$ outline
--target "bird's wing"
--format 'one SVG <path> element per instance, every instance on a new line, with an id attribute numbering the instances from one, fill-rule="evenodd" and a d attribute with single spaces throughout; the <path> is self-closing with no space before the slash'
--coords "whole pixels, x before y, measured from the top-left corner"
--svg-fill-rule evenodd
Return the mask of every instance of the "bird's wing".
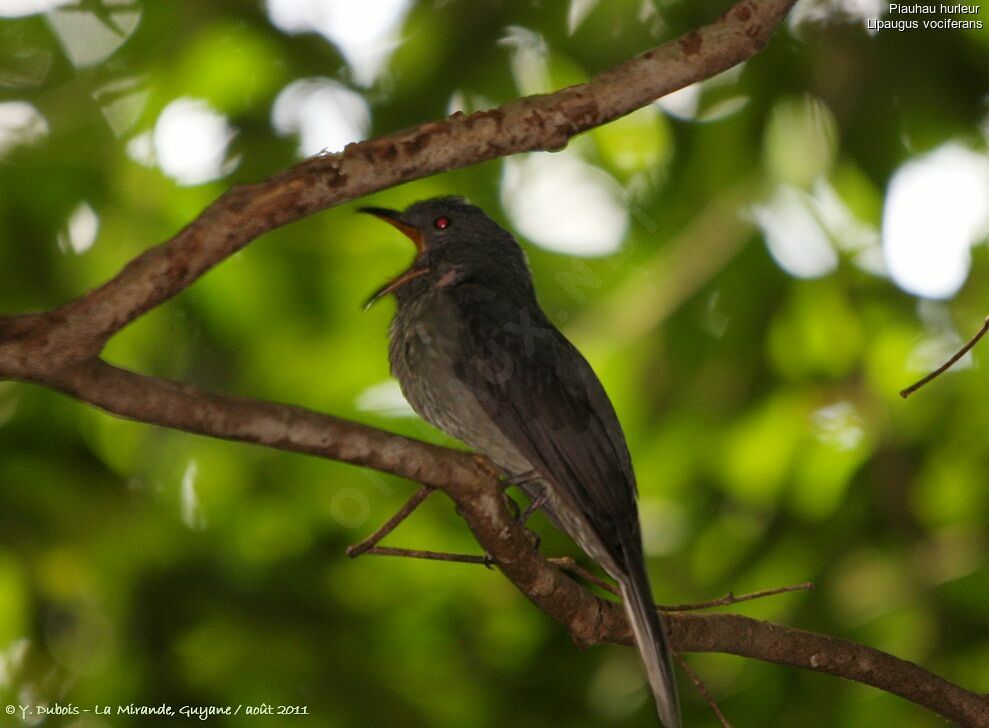
<path id="1" fill-rule="evenodd" d="M 478 401 L 503 435 L 520 451 L 546 481 L 563 492 L 585 518 L 616 564 L 623 568 L 630 543 L 638 544 L 638 521 L 635 503 L 635 481 L 625 439 L 613 408 L 595 373 L 577 349 L 549 322 L 537 306 L 496 297 L 485 287 L 465 285 L 452 292 L 463 322 L 460 341 L 464 355 L 455 365 L 455 375 L 472 390 Z"/>
<path id="2" fill-rule="evenodd" d="M 638 648 L 643 659 L 662 723 L 668 728 L 680 727 L 677 690 L 662 620 L 653 605 L 641 544 L 635 502 L 635 482 L 625 439 L 612 406 L 594 372 L 579 352 L 552 326 L 534 303 L 514 302 L 509 298 L 498 298 L 481 286 L 463 285 L 452 289 L 463 327 L 460 333 L 461 354 L 454 366 L 455 375 L 468 386 L 498 429 L 542 476 L 579 513 L 596 538 L 597 544 L 620 573 L 610 574 L 618 580 Z M 569 534 L 586 550 L 589 545 L 578 532 Z"/>

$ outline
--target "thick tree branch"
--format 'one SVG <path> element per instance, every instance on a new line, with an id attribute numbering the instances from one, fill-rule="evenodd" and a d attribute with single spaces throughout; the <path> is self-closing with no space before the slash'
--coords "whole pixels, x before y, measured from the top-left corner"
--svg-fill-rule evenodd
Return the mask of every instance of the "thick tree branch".
<path id="1" fill-rule="evenodd" d="M 407 131 L 349 146 L 341 153 L 312 158 L 266 181 L 229 190 L 175 237 L 139 256 L 103 286 L 53 311 L 0 318 L 0 378 L 24 380 L 51 387 L 120 416 L 197 433 L 342 461 L 402 476 L 442 491 L 453 499 L 479 543 L 505 575 L 541 609 L 565 626 L 579 644 L 630 643 L 629 628 L 621 605 L 595 597 L 532 549 L 528 536 L 507 508 L 500 484 L 476 457 L 301 408 L 206 392 L 189 385 L 141 375 L 112 366 L 98 358 L 108 338 L 138 316 L 182 291 L 210 268 L 267 231 L 323 209 L 413 179 L 519 152 L 563 147 L 573 135 L 619 117 L 671 91 L 722 71 L 759 52 L 795 0 L 742 0 L 716 22 L 645 53 L 585 83 L 552 94 L 525 98 L 489 111 L 427 123 Z M 669 614 L 673 645 L 680 651 L 720 651 L 833 674 L 896 693 L 965 726 L 989 725 L 989 702 L 910 663 L 854 643 L 732 615 Z"/>
<path id="2" fill-rule="evenodd" d="M 606 642 L 633 644 L 623 608 L 616 603 L 597 598 L 541 556 L 506 505 L 501 485 L 473 455 L 432 445 L 303 408 L 207 392 L 185 384 L 139 375 L 94 359 L 59 374 L 50 386 L 118 415 L 206 435 L 262 445 L 352 463 L 405 477 L 443 491 L 454 501 L 482 548 L 493 557 L 496 566 L 538 607 L 566 627 L 578 644 L 591 645 Z M 989 726 L 989 699 L 948 682 L 916 665 L 871 648 L 848 641 L 729 614 L 708 615 L 666 613 L 674 648 L 680 651 L 724 652 L 830 674 L 880 688 L 923 706 L 963 726 Z"/>
<path id="3" fill-rule="evenodd" d="M 572 136 L 630 113 L 667 93 L 730 68 L 760 51 L 795 0 L 742 0 L 717 21 L 642 54 L 584 83 L 550 94 L 527 97 L 494 109 L 465 116 L 459 114 L 391 135 L 349 145 L 343 152 L 310 158 L 283 173 L 259 183 L 233 187 L 172 239 L 143 253 L 106 284 L 48 314 L 43 330 L 27 330 L 31 343 L 12 346 L 0 339 L 0 376 L 35 379 L 41 371 L 52 371 L 99 354 L 108 338 L 138 316 L 180 292 L 207 271 L 263 233 L 329 207 L 405 182 L 515 153 L 564 147 Z"/>
<path id="4" fill-rule="evenodd" d="M 724 652 L 829 674 L 874 686 L 924 706 L 961 726 L 989 726 L 989 700 L 984 696 L 968 691 L 933 674 L 914 664 L 869 647 L 838 638 L 786 627 L 732 614 L 698 615 L 669 614 L 665 616 L 670 624 L 673 648 L 681 651 Z"/>

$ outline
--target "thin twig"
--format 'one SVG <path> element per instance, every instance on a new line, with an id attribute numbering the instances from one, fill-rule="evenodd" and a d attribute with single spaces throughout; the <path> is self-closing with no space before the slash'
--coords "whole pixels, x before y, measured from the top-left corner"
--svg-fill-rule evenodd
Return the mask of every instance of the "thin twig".
<path id="1" fill-rule="evenodd" d="M 491 568 L 491 557 L 465 554 L 457 554 L 424 550 L 408 549 L 404 548 L 372 546 L 366 549 L 364 553 L 372 555 L 395 556 L 431 560 L 459 563 L 480 564 Z"/>
<path id="2" fill-rule="evenodd" d="M 690 678 L 695 687 L 708 704 L 719 720 L 723 728 L 732 728 L 731 724 L 721 710 L 717 703 L 710 694 L 706 685 L 697 673 L 692 669 L 679 652 L 673 651 L 673 654 L 679 665 Z"/>
<path id="3" fill-rule="evenodd" d="M 656 605 L 660 610 L 666 612 L 674 612 L 695 611 L 723 606 L 728 606 L 747 601 L 798 591 L 809 591 L 815 588 L 813 582 L 806 582 L 801 584 L 785 586 L 736 596 L 731 592 L 720 598 L 700 603 L 677 605 Z"/>
<path id="4" fill-rule="evenodd" d="M 346 552 L 352 559 L 367 552 L 398 526 L 403 521 L 429 496 L 433 489 L 424 485 L 419 488 L 399 510 L 399 511 L 368 537 L 360 542 L 347 547 Z"/>
<path id="5" fill-rule="evenodd" d="M 917 390 L 945 372 L 974 347 L 977 342 L 989 331 L 989 316 L 987 316 L 978 332 L 962 347 L 950 358 L 942 365 L 912 385 L 898 392 L 903 399 L 908 397 Z"/>
<path id="6" fill-rule="evenodd" d="M 796 591 L 808 591 L 814 589 L 814 585 L 811 581 L 800 584 L 785 586 L 736 596 L 731 592 L 722 597 L 708 601 L 690 604 L 672 605 L 656 605 L 657 609 L 664 612 L 676 612 L 695 611 L 734 604 Z M 613 585 L 605 581 L 580 565 L 571 557 L 548 558 L 547 560 L 562 570 L 573 574 L 615 596 L 620 596 L 618 589 Z"/>
<path id="7" fill-rule="evenodd" d="M 580 565 L 571 557 L 557 557 L 546 559 L 551 563 L 561 569 L 577 576 L 607 592 L 615 596 L 620 596 L 619 590 L 613 585 L 605 581 Z"/>

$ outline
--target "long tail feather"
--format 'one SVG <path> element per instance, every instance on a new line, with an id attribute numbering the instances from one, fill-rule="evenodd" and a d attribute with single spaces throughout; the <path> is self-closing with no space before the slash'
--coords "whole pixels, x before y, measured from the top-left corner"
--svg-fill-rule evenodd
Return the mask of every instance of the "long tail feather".
<path id="1" fill-rule="evenodd" d="M 619 580 L 622 595 L 631 624 L 636 644 L 645 666 L 649 683 L 656 702 L 659 717 L 665 728 L 681 728 L 680 711 L 678 695 L 671 660 L 671 651 L 661 619 L 653 603 L 644 565 L 640 557 L 629 559 L 627 578 Z"/>

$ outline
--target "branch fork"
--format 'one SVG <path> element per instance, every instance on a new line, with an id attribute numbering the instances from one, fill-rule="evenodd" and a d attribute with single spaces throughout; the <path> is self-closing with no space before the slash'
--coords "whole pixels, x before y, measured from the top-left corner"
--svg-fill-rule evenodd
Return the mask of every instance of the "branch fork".
<path id="1" fill-rule="evenodd" d="M 350 145 L 341 152 L 310 158 L 264 181 L 231 188 L 171 239 L 139 255 L 102 286 L 51 311 L 0 317 L 0 379 L 20 380 L 55 389 L 120 417 L 205 435 L 333 459 L 402 476 L 451 497 L 480 545 L 509 580 L 540 609 L 563 625 L 579 644 L 632 643 L 629 626 L 621 605 L 597 597 L 533 549 L 525 530 L 508 510 L 498 478 L 475 457 L 304 408 L 205 391 L 195 386 L 127 371 L 99 358 L 106 341 L 130 322 L 184 290 L 208 270 L 266 232 L 325 209 L 408 181 L 521 152 L 563 148 L 575 134 L 621 117 L 670 92 L 725 71 L 760 51 L 796 0 L 740 0 L 714 22 L 620 64 L 588 82 L 550 94 L 523 98 L 496 109 L 429 122 L 406 131 Z M 888 690 L 965 726 L 989 726 L 989 701 L 916 666 L 860 644 L 729 614 L 669 613 L 666 619 L 676 651 L 719 651 L 832 674 Z"/>

